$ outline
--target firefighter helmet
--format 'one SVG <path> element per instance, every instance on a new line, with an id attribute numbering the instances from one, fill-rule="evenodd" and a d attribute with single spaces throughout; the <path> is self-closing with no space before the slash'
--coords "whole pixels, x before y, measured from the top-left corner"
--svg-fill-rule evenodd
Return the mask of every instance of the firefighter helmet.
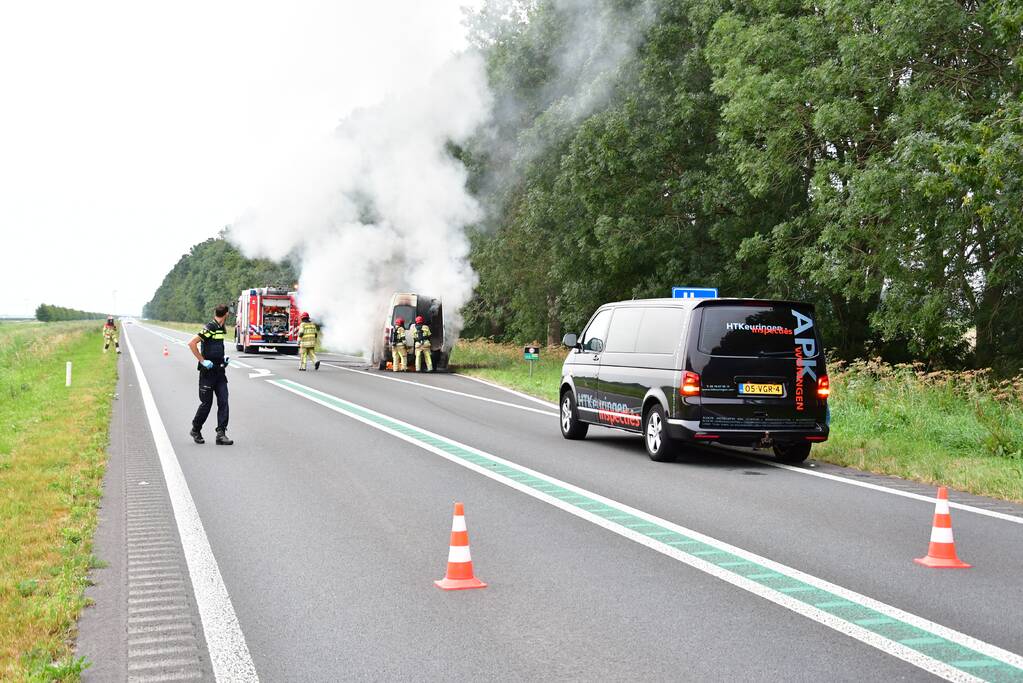
<path id="1" fill-rule="evenodd" d="M 399 317 L 395 319 L 395 324 L 399 326 L 403 326 L 405 322 L 403 318 Z"/>
<path id="2" fill-rule="evenodd" d="M 420 315 L 421 316 L 416 316 L 415 321 L 416 324 L 420 324 L 424 323 L 424 317 Z"/>
<path id="3" fill-rule="evenodd" d="M 302 312 L 301 317 L 302 320 L 309 320 L 310 316 L 308 312 Z"/>

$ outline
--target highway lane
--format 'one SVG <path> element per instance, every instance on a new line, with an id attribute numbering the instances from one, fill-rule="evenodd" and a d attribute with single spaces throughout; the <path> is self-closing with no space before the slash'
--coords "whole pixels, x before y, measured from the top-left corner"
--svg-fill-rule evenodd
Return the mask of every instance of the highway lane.
<path id="1" fill-rule="evenodd" d="M 240 443 L 231 449 L 194 446 L 187 437 L 187 423 L 195 403 L 194 364 L 180 346 L 163 359 L 160 337 L 128 328 L 156 396 L 260 674 L 269 681 L 290 676 L 325 678 L 333 670 L 360 677 L 618 677 L 677 678 L 681 671 L 695 677 L 811 678 L 918 677 L 924 672 L 779 607 L 345 417 L 291 395 L 244 368 L 232 371 L 232 434 Z M 581 444 L 562 441 L 554 417 L 334 368 L 299 374 L 292 358 L 246 357 L 242 362 L 401 419 L 739 546 L 1005 648 L 1019 652 L 1022 632 L 1006 607 L 1023 602 L 1014 574 L 1023 563 L 1020 526 L 964 513 L 954 517 L 961 555 L 978 566 L 968 572 L 927 572 L 910 561 L 925 550 L 931 511 L 923 504 L 716 455 L 693 457 L 671 466 L 649 462 L 636 438 L 599 430 Z M 450 500 L 466 501 L 477 569 L 492 587 L 469 596 L 446 596 L 428 583 L 442 574 Z M 537 409 L 537 404 L 460 378 L 437 375 L 413 380 Z"/>

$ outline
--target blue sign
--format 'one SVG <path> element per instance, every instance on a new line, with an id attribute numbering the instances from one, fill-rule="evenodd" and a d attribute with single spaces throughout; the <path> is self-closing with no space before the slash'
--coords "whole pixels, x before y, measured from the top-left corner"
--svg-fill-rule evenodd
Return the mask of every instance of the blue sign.
<path id="1" fill-rule="evenodd" d="M 672 298 L 718 298 L 718 288 L 703 288 L 681 287 L 672 287 Z"/>

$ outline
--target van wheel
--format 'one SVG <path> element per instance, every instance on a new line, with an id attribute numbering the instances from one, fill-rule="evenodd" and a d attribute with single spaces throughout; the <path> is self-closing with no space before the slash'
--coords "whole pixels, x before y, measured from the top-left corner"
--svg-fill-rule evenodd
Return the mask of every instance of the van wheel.
<path id="1" fill-rule="evenodd" d="M 574 396 L 571 391 L 566 391 L 562 397 L 560 416 L 561 433 L 565 439 L 574 440 L 579 440 L 584 438 L 588 431 L 588 424 L 583 422 L 579 419 Z"/>
<path id="2" fill-rule="evenodd" d="M 664 413 L 660 404 L 656 403 L 645 414 L 643 424 L 643 431 L 644 443 L 649 457 L 656 462 L 667 462 L 674 459 L 675 451 L 675 445 L 671 440 L 667 432 L 667 425 Z"/>
<path id="3" fill-rule="evenodd" d="M 809 456 L 811 449 L 811 444 L 807 443 L 797 443 L 795 444 L 776 444 L 772 447 L 776 458 L 779 462 L 794 464 L 804 462 Z"/>

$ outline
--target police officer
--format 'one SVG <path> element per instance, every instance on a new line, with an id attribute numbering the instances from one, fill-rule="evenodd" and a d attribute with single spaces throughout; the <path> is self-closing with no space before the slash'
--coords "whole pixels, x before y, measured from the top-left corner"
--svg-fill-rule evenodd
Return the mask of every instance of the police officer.
<path id="1" fill-rule="evenodd" d="M 311 359 L 314 364 L 314 369 L 318 370 L 320 366 L 320 361 L 316 359 L 315 350 L 317 344 L 319 333 L 319 329 L 317 325 L 310 321 L 310 317 L 308 312 L 303 312 L 301 316 L 301 322 L 298 333 L 301 357 L 299 371 L 306 371 L 307 359 Z"/>
<path id="2" fill-rule="evenodd" d="M 190 434 L 196 443 L 201 444 L 206 443 L 201 434 L 201 430 L 211 410 L 214 396 L 217 400 L 217 434 L 215 444 L 220 445 L 231 445 L 235 442 L 226 436 L 229 415 L 226 367 L 228 363 L 224 348 L 225 330 L 224 325 L 228 312 L 227 305 L 218 305 L 214 311 L 214 318 L 203 327 L 189 343 L 189 347 L 198 361 L 200 403 L 193 420 Z"/>
<path id="3" fill-rule="evenodd" d="M 407 361 L 406 330 L 404 327 L 405 320 L 400 317 L 395 320 L 391 335 L 390 347 L 392 358 L 392 370 L 396 372 L 407 371 Z"/>
<path id="4" fill-rule="evenodd" d="M 412 336 L 414 347 L 415 367 L 417 372 L 421 372 L 421 356 L 425 356 L 425 361 L 428 373 L 433 371 L 431 352 L 431 345 L 430 338 L 432 334 L 428 325 L 425 324 L 423 316 L 417 316 L 415 319 L 415 324 L 408 330 L 408 334 Z"/>
<path id="5" fill-rule="evenodd" d="M 103 352 L 107 353 L 110 344 L 113 343 L 115 347 L 116 353 L 121 353 L 119 346 L 119 335 L 113 316 L 108 316 L 103 328 L 103 333 L 104 343 Z"/>

